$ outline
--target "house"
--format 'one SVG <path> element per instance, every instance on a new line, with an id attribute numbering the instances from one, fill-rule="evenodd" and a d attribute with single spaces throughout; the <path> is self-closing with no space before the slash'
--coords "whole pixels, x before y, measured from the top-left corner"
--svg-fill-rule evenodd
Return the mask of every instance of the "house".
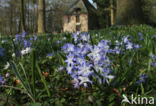
<path id="1" fill-rule="evenodd" d="M 68 9 L 65 13 L 63 17 L 63 32 L 74 32 L 78 31 L 83 32 L 87 32 L 88 30 L 92 30 L 98 28 L 98 20 L 96 14 L 96 8 L 87 0 L 75 0 L 73 3 Z"/>

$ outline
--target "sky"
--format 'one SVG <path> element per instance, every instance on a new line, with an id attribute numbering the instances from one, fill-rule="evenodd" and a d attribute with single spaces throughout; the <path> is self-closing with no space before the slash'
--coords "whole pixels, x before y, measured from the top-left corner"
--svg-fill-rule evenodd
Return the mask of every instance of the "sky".
<path id="1" fill-rule="evenodd" d="M 96 3 L 93 3 L 93 0 L 89 0 L 90 3 L 93 4 L 93 5 L 96 9 L 97 7 Z"/>
<path id="2" fill-rule="evenodd" d="M 93 3 L 93 0 L 88 0 L 92 3 Z"/>

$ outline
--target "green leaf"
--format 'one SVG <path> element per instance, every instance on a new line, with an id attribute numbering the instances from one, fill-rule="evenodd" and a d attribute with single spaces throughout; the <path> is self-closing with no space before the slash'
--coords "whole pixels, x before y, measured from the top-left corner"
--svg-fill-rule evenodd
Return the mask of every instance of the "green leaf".
<path id="1" fill-rule="evenodd" d="M 17 68 L 14 62 L 11 62 L 11 64 L 12 68 L 15 73 L 17 77 L 20 81 L 24 89 L 32 96 L 31 93 L 27 87 L 22 79 L 20 74 L 19 73 Z"/>
<path id="2" fill-rule="evenodd" d="M 61 103 L 64 103 L 66 101 L 63 97 L 61 100 Z"/>
<path id="3" fill-rule="evenodd" d="M 24 74 L 26 80 L 25 81 L 27 82 L 29 89 L 30 93 L 32 94 L 31 88 L 29 83 L 28 78 L 26 74 L 25 70 L 22 64 L 23 63 L 19 63 L 21 67 Z"/>
<path id="4" fill-rule="evenodd" d="M 41 106 L 41 103 L 31 103 L 27 106 Z"/>
<path id="5" fill-rule="evenodd" d="M 144 88 L 142 82 L 141 85 L 141 94 L 144 94 Z"/>
<path id="6" fill-rule="evenodd" d="M 36 63 L 36 67 L 39 74 L 44 85 L 46 90 L 49 97 L 51 96 L 49 89 L 46 83 L 46 81 L 42 74 L 37 62 Z"/>
<path id="7" fill-rule="evenodd" d="M 32 63 L 32 81 L 33 95 L 35 99 L 36 96 L 35 83 L 35 67 L 36 61 L 35 54 L 35 50 L 33 50 L 32 53 L 31 61 Z"/>

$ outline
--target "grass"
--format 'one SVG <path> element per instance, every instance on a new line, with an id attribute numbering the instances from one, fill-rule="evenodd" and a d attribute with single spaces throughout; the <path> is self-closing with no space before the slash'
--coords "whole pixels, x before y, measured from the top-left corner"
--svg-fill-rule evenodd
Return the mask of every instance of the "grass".
<path id="1" fill-rule="evenodd" d="M 133 50 L 128 52 L 127 50 L 125 54 L 115 55 L 109 55 L 112 61 L 112 69 L 114 70 L 113 75 L 115 75 L 115 79 L 111 81 L 110 86 L 106 85 L 94 84 L 87 88 L 82 87 L 75 89 L 71 83 L 73 79 L 68 75 L 65 69 L 58 71 L 59 66 L 66 66 L 65 61 L 65 55 L 60 48 L 66 43 L 73 43 L 72 34 L 58 34 L 54 35 L 48 34 L 38 36 L 37 41 L 33 42 L 32 48 L 36 51 L 21 57 L 12 57 L 12 53 L 17 50 L 20 49 L 20 45 L 13 45 L 13 41 L 14 37 L 4 37 L 1 39 L 8 39 L 8 41 L 4 43 L 0 42 L 1 47 L 5 48 L 4 52 L 5 56 L 1 56 L 0 67 L 0 75 L 6 79 L 6 86 L 12 86 L 10 87 L 0 87 L 0 104 L 6 105 L 11 104 L 16 104 L 21 105 L 26 104 L 30 104 L 33 102 L 41 105 L 59 105 L 57 106 L 66 105 L 72 106 L 75 105 L 88 105 L 86 106 L 95 105 L 121 105 L 122 97 L 123 94 L 130 96 L 132 93 L 135 96 L 139 95 L 148 97 L 151 96 L 156 98 L 156 73 L 155 71 L 156 67 L 151 67 L 151 62 L 156 62 L 156 60 L 151 60 L 151 53 L 156 54 L 156 46 L 155 48 L 156 38 L 151 37 L 156 34 L 156 29 L 149 26 L 143 25 L 138 26 L 117 26 L 99 30 L 89 31 L 92 39 L 92 44 L 97 44 L 100 40 L 105 39 L 112 41 L 112 45 L 116 40 L 120 40 L 124 36 L 131 35 L 131 42 L 141 45 L 141 48 L 137 51 Z M 146 82 L 139 85 L 135 83 L 139 78 L 142 73 L 146 73 L 149 77 Z M 3 69 L 7 61 L 10 62 L 14 61 L 14 63 L 6 70 Z M 140 31 L 143 36 L 143 41 L 140 40 L 138 34 Z M 10 73 L 10 77 L 6 78 L 5 75 L 6 73 Z M 53 55 L 49 57 L 46 55 L 49 53 L 53 53 Z M 19 79 L 21 83 L 15 83 Z M 14 87 L 19 89 L 21 90 L 14 89 Z M 29 39 L 30 35 L 27 39 Z"/>

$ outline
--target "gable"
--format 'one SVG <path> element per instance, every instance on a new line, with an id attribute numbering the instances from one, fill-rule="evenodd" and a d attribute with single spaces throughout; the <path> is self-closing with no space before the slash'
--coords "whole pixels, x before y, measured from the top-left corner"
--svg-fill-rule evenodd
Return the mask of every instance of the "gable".
<path id="1" fill-rule="evenodd" d="M 79 12 L 83 13 L 87 13 L 87 14 L 92 11 L 95 11 L 96 10 L 92 4 L 89 4 L 91 3 L 87 0 L 75 0 L 75 1 L 69 8 L 65 13 L 66 14 L 74 14 L 74 12 L 76 9 L 80 9 L 81 11 Z"/>

